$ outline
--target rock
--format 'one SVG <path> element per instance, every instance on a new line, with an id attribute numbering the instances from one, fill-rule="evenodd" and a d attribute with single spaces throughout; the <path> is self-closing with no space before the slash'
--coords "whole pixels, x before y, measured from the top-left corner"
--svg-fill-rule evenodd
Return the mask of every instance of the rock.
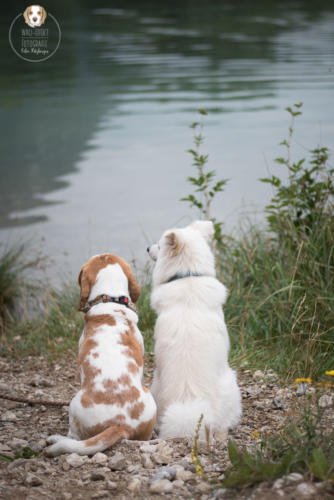
<path id="1" fill-rule="evenodd" d="M 316 492 L 316 488 L 311 484 L 305 482 L 301 483 L 296 487 L 296 489 L 297 498 L 300 496 L 305 498 L 313 496 Z"/>
<path id="2" fill-rule="evenodd" d="M 106 474 L 104 470 L 100 468 L 99 469 L 95 469 L 91 471 L 90 478 L 93 481 L 98 481 L 105 480 L 106 478 Z"/>
<path id="3" fill-rule="evenodd" d="M 62 468 L 65 472 L 70 470 L 70 464 L 65 461 L 65 462 L 62 463 Z"/>
<path id="4" fill-rule="evenodd" d="M 277 381 L 279 377 L 278 376 L 274 370 L 270 369 L 265 373 L 265 378 L 267 382 L 269 384 Z"/>
<path id="5" fill-rule="evenodd" d="M 170 456 L 172 455 L 174 451 L 172 447 L 168 445 L 165 441 L 161 441 L 163 442 L 158 443 L 157 448 L 157 452 L 161 454 L 166 456 Z"/>
<path id="6" fill-rule="evenodd" d="M 150 485 L 149 489 L 151 493 L 168 493 L 172 491 L 173 489 L 173 483 L 166 479 L 162 479 L 154 482 Z"/>
<path id="7" fill-rule="evenodd" d="M 216 490 L 215 490 L 212 498 L 215 500 L 219 500 L 217 499 L 223 498 L 223 497 L 227 491 L 227 489 L 225 488 L 220 488 Z"/>
<path id="8" fill-rule="evenodd" d="M 141 460 L 142 464 L 145 469 L 152 469 L 153 467 L 153 463 L 149 455 L 145 453 L 145 454 L 142 455 Z"/>
<path id="9" fill-rule="evenodd" d="M 29 443 L 29 447 L 34 451 L 39 453 L 40 452 L 47 446 L 47 443 L 45 439 L 39 439 L 41 440 L 31 442 Z"/>
<path id="10" fill-rule="evenodd" d="M 110 497 L 110 493 L 106 490 L 100 490 L 92 495 L 91 498 L 94 499 L 104 498 L 108 498 Z"/>
<path id="11" fill-rule="evenodd" d="M 211 485 L 207 482 L 201 481 L 196 487 L 196 492 L 198 491 L 202 493 L 205 493 L 211 490 Z"/>
<path id="12" fill-rule="evenodd" d="M 256 382 L 262 381 L 264 378 L 264 373 L 260 370 L 256 370 L 253 375 L 253 380 Z"/>
<path id="13" fill-rule="evenodd" d="M 113 456 L 109 461 L 108 465 L 111 470 L 118 471 L 124 470 L 126 466 L 126 460 L 124 456 L 121 452 L 116 452 Z"/>
<path id="14" fill-rule="evenodd" d="M 2 421 L 9 422 L 13 422 L 17 421 L 17 417 L 15 413 L 10 411 L 6 411 L 6 412 L 2 414 L 1 419 Z"/>
<path id="15" fill-rule="evenodd" d="M 117 483 L 116 483 L 112 481 L 107 481 L 106 485 L 107 489 L 112 490 L 117 488 Z"/>
<path id="16" fill-rule="evenodd" d="M 90 462 L 93 464 L 106 464 L 108 460 L 108 456 L 106 454 L 99 452 L 98 452 L 91 458 Z"/>
<path id="17" fill-rule="evenodd" d="M 13 451 L 16 451 L 20 449 L 28 446 L 28 441 L 24 439 L 14 438 L 10 441 L 9 445 L 10 447 Z"/>
<path id="18" fill-rule="evenodd" d="M 29 486 L 33 486 L 33 487 L 42 485 L 43 483 L 43 481 L 37 476 L 33 474 L 29 473 L 26 476 L 25 480 L 25 484 L 26 484 Z"/>
<path id="19" fill-rule="evenodd" d="M 284 479 L 282 478 L 278 478 L 273 484 L 273 489 L 277 490 L 281 489 L 284 485 Z"/>
<path id="20" fill-rule="evenodd" d="M 284 401 L 276 397 L 272 400 L 272 405 L 274 409 L 280 410 L 284 410 L 286 406 Z"/>
<path id="21" fill-rule="evenodd" d="M 178 487 L 183 487 L 184 485 L 184 481 L 179 479 L 178 479 L 173 482 L 173 486 Z"/>
<path id="22" fill-rule="evenodd" d="M 160 465 L 166 465 L 169 463 L 170 459 L 170 457 L 159 453 L 153 453 L 151 456 L 155 464 Z"/>
<path id="23" fill-rule="evenodd" d="M 10 463 L 8 464 L 7 469 L 9 471 L 17 468 L 18 467 L 24 466 L 27 462 L 27 459 L 21 458 L 14 460 Z"/>
<path id="24" fill-rule="evenodd" d="M 299 396 L 306 394 L 306 393 L 308 389 L 309 385 L 307 382 L 301 382 L 297 384 L 296 394 Z"/>
<path id="25" fill-rule="evenodd" d="M 141 482 L 140 478 L 136 477 L 134 477 L 130 482 L 128 486 L 127 487 L 128 490 L 132 492 L 136 492 L 140 490 L 141 486 Z"/>
<path id="26" fill-rule="evenodd" d="M 187 470 L 178 469 L 176 473 L 176 479 L 179 479 L 185 482 L 191 480 L 194 476 L 194 475 L 191 471 Z"/>
<path id="27" fill-rule="evenodd" d="M 323 394 L 319 399 L 318 403 L 321 408 L 325 408 L 331 406 L 332 406 L 333 402 L 333 396 L 327 395 L 328 394 Z"/>
<path id="28" fill-rule="evenodd" d="M 176 477 L 176 472 L 175 468 L 167 466 L 157 469 L 157 470 L 148 483 L 152 484 L 152 483 L 162 479 L 167 479 L 171 481 L 173 481 Z"/>
<path id="29" fill-rule="evenodd" d="M 257 395 L 261 392 L 261 388 L 257 385 L 254 385 L 246 387 L 246 392 L 248 396 L 253 396 Z"/>
<path id="30" fill-rule="evenodd" d="M 157 451 L 157 445 L 156 445 L 145 444 L 141 445 L 139 449 L 140 449 L 141 452 L 151 454 Z"/>
<path id="31" fill-rule="evenodd" d="M 287 484 L 291 484 L 291 483 L 303 480 L 303 475 L 299 473 L 294 473 L 294 472 L 289 474 L 285 476 L 284 477 L 285 483 Z"/>
<path id="32" fill-rule="evenodd" d="M 88 457 L 84 455 L 79 455 L 75 453 L 73 453 L 66 456 L 65 461 L 68 464 L 72 467 L 77 468 L 75 467 L 80 467 L 84 464 L 88 462 Z"/>

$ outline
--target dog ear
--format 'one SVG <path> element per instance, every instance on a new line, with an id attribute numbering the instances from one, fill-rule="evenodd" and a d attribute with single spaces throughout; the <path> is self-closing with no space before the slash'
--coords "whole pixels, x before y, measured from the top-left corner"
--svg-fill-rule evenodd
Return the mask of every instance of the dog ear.
<path id="1" fill-rule="evenodd" d="M 131 270 L 131 266 L 127 266 L 129 267 L 127 274 L 129 291 L 132 302 L 136 303 L 139 298 L 140 294 L 140 288 Z"/>
<path id="2" fill-rule="evenodd" d="M 191 225 L 192 228 L 199 231 L 209 244 L 211 242 L 214 234 L 214 226 L 212 222 L 213 221 L 208 221 L 196 220 L 198 221 L 194 221 Z"/>
<path id="3" fill-rule="evenodd" d="M 42 14 L 41 19 L 41 25 L 44 24 L 44 23 L 46 19 L 47 15 L 46 11 L 43 7 L 39 6 L 41 10 Z"/>
<path id="4" fill-rule="evenodd" d="M 80 288 L 80 295 L 78 309 L 79 311 L 83 311 L 84 308 L 88 298 L 90 291 L 91 288 L 89 280 L 86 273 L 85 272 L 84 266 L 83 265 L 79 274 L 78 281 Z"/>
<path id="5" fill-rule="evenodd" d="M 173 231 L 173 232 L 168 233 L 165 235 L 166 243 L 169 249 L 170 253 L 171 256 L 174 257 L 178 255 L 182 250 L 183 248 L 183 244 L 179 236 Z"/>
<path id="6" fill-rule="evenodd" d="M 30 6 L 28 6 L 25 10 L 23 14 L 26 24 L 30 25 L 29 24 L 29 19 L 28 14 L 29 16 L 28 12 L 30 8 Z"/>

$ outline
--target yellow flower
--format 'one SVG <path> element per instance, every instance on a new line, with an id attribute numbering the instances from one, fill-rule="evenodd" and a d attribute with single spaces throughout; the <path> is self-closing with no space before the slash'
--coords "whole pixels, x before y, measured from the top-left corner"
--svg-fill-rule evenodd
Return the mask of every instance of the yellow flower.
<path id="1" fill-rule="evenodd" d="M 312 383 L 311 378 L 309 377 L 305 378 L 296 378 L 295 381 L 296 384 L 304 382 L 310 384 Z"/>
<path id="2" fill-rule="evenodd" d="M 331 371 L 326 371 L 325 374 L 328 375 L 334 376 L 334 370 L 329 370 Z"/>
<path id="3" fill-rule="evenodd" d="M 251 435 L 251 439 L 258 439 L 260 436 L 260 431 L 258 430 L 254 430 L 252 434 Z"/>

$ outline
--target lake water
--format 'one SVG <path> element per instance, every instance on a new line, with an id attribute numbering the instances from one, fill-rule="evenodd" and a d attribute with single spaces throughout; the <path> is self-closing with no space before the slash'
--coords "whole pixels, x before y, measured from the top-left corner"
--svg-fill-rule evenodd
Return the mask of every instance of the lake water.
<path id="1" fill-rule="evenodd" d="M 216 171 L 218 177 L 231 179 L 213 206 L 214 215 L 225 222 L 227 231 L 232 232 L 240 220 L 249 216 L 263 218 L 262 209 L 271 196 L 270 188 L 257 179 L 282 168 L 274 165 L 273 159 L 283 152 L 278 144 L 287 134 L 289 119 L 284 107 L 303 101 L 303 115 L 297 119 L 294 150 L 298 158 L 320 143 L 334 149 L 334 5 L 332 1 L 261 2 L 242 1 L 122 2 L 60 1 L 46 6 L 59 22 L 62 32 L 62 41 L 57 53 L 45 62 L 34 64 L 19 59 L 5 43 L 1 47 L 0 104 L 1 155 L 0 210 L 0 238 L 2 243 L 28 237 L 54 260 L 50 275 L 64 277 L 69 273 L 75 275 L 83 262 L 92 254 L 108 251 L 145 262 L 147 244 L 155 240 L 165 228 L 188 223 L 197 214 L 179 199 L 191 192 L 185 178 L 192 174 L 191 159 L 186 150 L 192 146 L 192 135 L 189 124 L 198 119 L 197 107 L 206 108 L 204 152 L 209 153 L 209 166 Z M 1 17 L 1 30 L 5 41 L 11 20 L 23 10 L 20 2 L 13 2 Z"/>

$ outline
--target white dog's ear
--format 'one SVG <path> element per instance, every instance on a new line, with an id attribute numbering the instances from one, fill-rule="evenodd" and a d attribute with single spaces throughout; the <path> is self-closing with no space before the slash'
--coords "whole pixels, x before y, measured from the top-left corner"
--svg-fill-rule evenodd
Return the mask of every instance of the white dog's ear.
<path id="1" fill-rule="evenodd" d="M 179 235 L 174 232 L 170 232 L 165 235 L 166 244 L 169 250 L 169 254 L 173 257 L 178 255 L 182 250 L 184 245 L 183 244 Z"/>
<path id="2" fill-rule="evenodd" d="M 206 240 L 210 243 L 212 240 L 214 233 L 214 226 L 212 222 L 213 221 L 206 221 L 196 220 L 198 221 L 194 221 L 191 225 L 192 228 L 199 231 Z"/>

